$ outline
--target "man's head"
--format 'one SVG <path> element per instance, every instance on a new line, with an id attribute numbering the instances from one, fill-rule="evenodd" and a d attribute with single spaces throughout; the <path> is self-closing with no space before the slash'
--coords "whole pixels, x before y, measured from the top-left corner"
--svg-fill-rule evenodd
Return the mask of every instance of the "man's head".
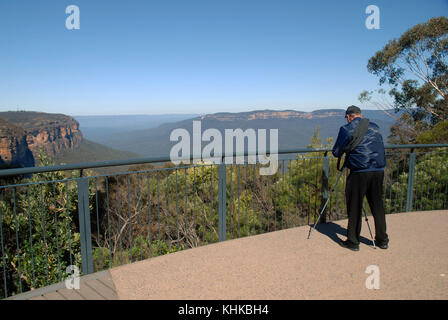
<path id="1" fill-rule="evenodd" d="M 360 117 L 362 117 L 361 110 L 359 107 L 352 105 L 353 106 L 349 106 L 346 111 L 346 115 L 345 116 L 349 124 L 354 119 Z"/>

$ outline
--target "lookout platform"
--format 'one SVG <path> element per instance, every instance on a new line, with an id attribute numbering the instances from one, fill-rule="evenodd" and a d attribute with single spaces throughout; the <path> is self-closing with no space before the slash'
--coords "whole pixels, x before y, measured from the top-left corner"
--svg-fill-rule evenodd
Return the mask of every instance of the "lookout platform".
<path id="1" fill-rule="evenodd" d="M 341 247 L 336 243 L 341 239 L 345 239 L 347 219 L 320 225 L 307 241 L 309 227 L 305 226 L 217 243 L 169 254 L 114 268 L 82 277 L 79 290 L 65 288 L 65 283 L 61 283 L 14 296 L 8 299 L 155 299 L 159 300 L 182 299 L 249 299 L 294 299 L 448 299 L 448 210 L 412 212 L 387 215 L 387 229 L 390 239 L 389 250 L 373 249 L 367 225 L 363 222 L 360 251 L 354 252 Z M 380 289 L 367 289 L 365 280 L 371 275 L 365 272 L 369 265 L 378 266 Z M 373 216 L 368 220 L 374 232 Z"/>

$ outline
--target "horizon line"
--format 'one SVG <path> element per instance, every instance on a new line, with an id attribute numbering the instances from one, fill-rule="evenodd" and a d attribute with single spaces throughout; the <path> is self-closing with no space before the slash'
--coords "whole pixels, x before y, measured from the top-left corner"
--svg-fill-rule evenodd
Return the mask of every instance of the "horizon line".
<path id="1" fill-rule="evenodd" d="M 105 114 L 107 113 L 99 114 L 74 114 L 69 112 L 65 113 L 61 112 L 50 112 L 31 110 L 20 109 L 16 110 L 10 110 L 0 111 L 0 113 L 5 112 L 34 112 L 52 114 L 62 114 L 74 117 L 80 117 L 87 116 L 91 117 L 100 116 L 158 116 L 181 115 L 191 115 L 200 116 L 217 114 L 224 113 L 232 114 L 245 113 L 267 111 L 272 111 L 281 112 L 290 111 L 308 113 L 312 113 L 317 111 L 326 110 L 341 110 L 345 111 L 345 108 L 332 107 L 327 108 L 318 108 L 311 111 L 305 111 L 297 109 L 293 109 L 289 108 L 285 109 L 274 109 L 270 108 L 262 109 L 256 109 L 237 111 L 221 111 L 210 113 L 202 112 L 204 113 L 185 113 L 181 112 L 165 113 L 123 113 Z M 368 110 L 385 111 L 376 107 L 361 107 L 361 110 Z M 389 109 L 393 111 L 393 108 Z"/>

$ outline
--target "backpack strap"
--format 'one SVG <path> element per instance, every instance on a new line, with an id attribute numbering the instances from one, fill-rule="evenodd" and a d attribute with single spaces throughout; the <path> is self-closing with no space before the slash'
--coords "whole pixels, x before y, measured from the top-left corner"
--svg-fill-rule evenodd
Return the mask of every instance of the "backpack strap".
<path id="1" fill-rule="evenodd" d="M 368 129 L 370 121 L 366 118 L 362 118 L 358 125 L 356 127 L 353 131 L 350 137 L 350 141 L 344 149 L 343 154 L 345 153 L 345 159 L 342 168 L 340 168 L 340 163 L 342 156 L 338 158 L 337 167 L 338 171 L 342 171 L 346 165 L 350 152 L 352 151 L 360 144 L 364 137 Z"/>

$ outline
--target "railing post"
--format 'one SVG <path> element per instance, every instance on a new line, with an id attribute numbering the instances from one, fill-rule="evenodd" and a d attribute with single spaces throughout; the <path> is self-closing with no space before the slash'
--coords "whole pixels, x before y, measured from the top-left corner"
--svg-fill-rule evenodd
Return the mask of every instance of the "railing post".
<path id="1" fill-rule="evenodd" d="M 413 193 L 415 169 L 416 155 L 413 148 L 411 149 L 410 158 L 409 168 L 408 179 L 407 191 L 406 208 L 406 212 L 412 211 L 412 207 Z"/>
<path id="2" fill-rule="evenodd" d="M 218 167 L 218 175 L 219 179 L 218 186 L 218 193 L 219 205 L 218 212 L 219 218 L 218 227 L 219 241 L 226 241 L 226 165 L 223 160 Z"/>
<path id="3" fill-rule="evenodd" d="M 322 181 L 322 204 L 323 206 L 326 202 L 328 198 L 328 187 L 329 167 L 329 157 L 327 156 L 327 152 L 325 152 L 325 154 L 323 158 Z M 326 214 L 322 214 L 320 221 L 320 223 L 326 223 Z"/>
<path id="4" fill-rule="evenodd" d="M 92 249 L 91 228 L 90 218 L 89 199 L 89 191 L 88 178 L 81 178 L 77 180 L 78 194 L 78 212 L 79 216 L 80 238 L 81 247 L 82 265 L 82 274 L 88 274 L 93 273 L 93 262 Z"/>

